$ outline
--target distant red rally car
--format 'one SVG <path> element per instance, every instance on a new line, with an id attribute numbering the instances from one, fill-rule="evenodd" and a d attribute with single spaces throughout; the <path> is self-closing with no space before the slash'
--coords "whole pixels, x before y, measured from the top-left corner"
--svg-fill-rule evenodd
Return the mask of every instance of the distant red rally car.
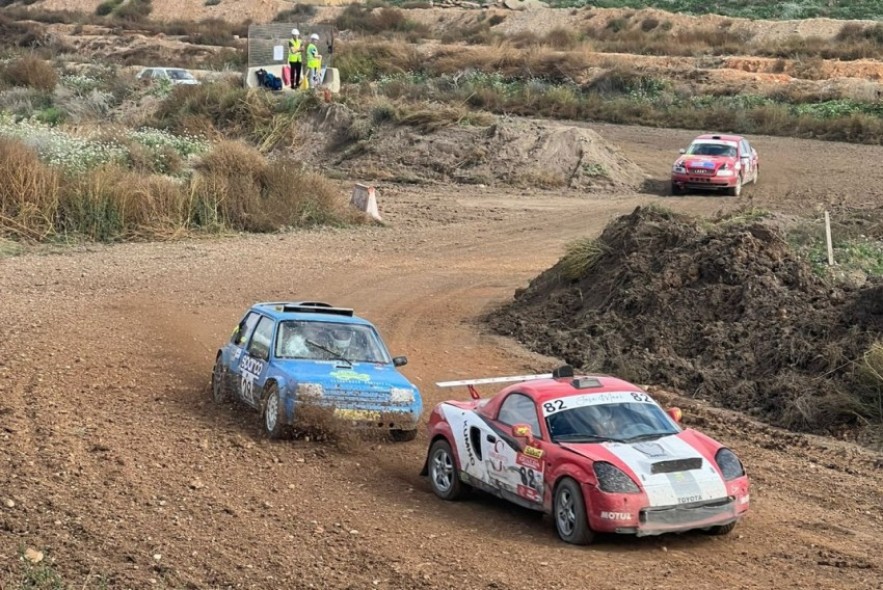
<path id="1" fill-rule="evenodd" d="M 679 426 L 680 409 L 663 410 L 649 394 L 632 384 L 610 376 L 574 376 L 572 367 L 565 366 L 548 375 L 509 377 L 438 383 L 442 386 L 468 385 L 473 401 L 445 401 L 436 406 L 429 417 L 430 445 L 421 475 L 428 476 L 433 491 L 444 500 L 455 500 L 472 486 L 520 505 L 553 515 L 559 537 L 572 544 L 589 544 L 597 533 L 623 533 L 641 536 L 700 529 L 713 534 L 728 534 L 749 509 L 749 481 L 742 464 L 733 452 L 707 436 Z M 475 384 L 519 381 L 487 399 L 479 399 Z"/>
<path id="2" fill-rule="evenodd" d="M 705 134 L 695 138 L 686 150 L 680 149 L 681 156 L 673 164 L 671 178 L 671 193 L 677 195 L 689 189 L 706 189 L 725 190 L 730 196 L 740 196 L 743 185 L 750 183 L 756 183 L 759 175 L 759 162 L 757 152 L 744 137 L 736 135 L 719 135 Z"/>

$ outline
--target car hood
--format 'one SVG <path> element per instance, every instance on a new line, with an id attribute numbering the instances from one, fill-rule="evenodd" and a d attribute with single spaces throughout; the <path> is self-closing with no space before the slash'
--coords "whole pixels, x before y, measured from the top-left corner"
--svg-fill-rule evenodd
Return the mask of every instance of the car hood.
<path id="1" fill-rule="evenodd" d="M 704 454 L 688 430 L 654 440 L 634 443 L 618 443 L 612 442 L 575 444 L 562 442 L 561 446 L 593 461 L 603 461 L 611 463 L 626 472 L 645 492 L 651 506 L 668 506 L 723 498 L 727 496 L 726 486 L 717 468 Z"/>
<path id="2" fill-rule="evenodd" d="M 279 368 L 291 377 L 292 381 L 299 383 L 314 383 L 322 385 L 324 390 L 330 392 L 337 390 L 367 392 L 389 392 L 392 388 L 411 389 L 416 391 L 416 387 L 410 382 L 391 364 L 383 364 L 354 362 L 351 367 L 344 363 L 329 361 L 293 360 L 279 360 Z"/>
<path id="3" fill-rule="evenodd" d="M 731 166 L 735 164 L 737 158 L 720 156 L 701 156 L 688 155 L 680 157 L 676 162 L 675 165 L 685 166 L 689 169 L 701 169 L 718 170 L 722 165 L 727 164 Z"/>

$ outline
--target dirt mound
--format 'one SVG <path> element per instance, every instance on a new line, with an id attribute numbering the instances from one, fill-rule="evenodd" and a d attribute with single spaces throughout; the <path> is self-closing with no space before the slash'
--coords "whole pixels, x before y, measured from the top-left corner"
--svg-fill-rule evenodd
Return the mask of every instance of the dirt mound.
<path id="1" fill-rule="evenodd" d="M 639 208 L 609 224 L 599 239 L 574 243 L 559 263 L 533 280 L 528 288 L 516 293 L 515 301 L 489 318 L 497 331 L 514 336 L 536 349 L 588 370 L 611 372 L 641 383 L 662 383 L 728 408 L 749 412 L 776 425 L 814 432 L 846 432 L 864 419 L 880 422 L 881 382 L 871 383 L 862 378 L 861 358 L 883 334 L 883 282 L 856 287 L 832 287 L 796 255 L 784 238 L 784 231 L 770 220 L 745 222 L 724 219 L 709 224 L 654 208 Z"/>
<path id="2" fill-rule="evenodd" d="M 576 189 L 626 189 L 639 187 L 646 177 L 644 171 L 594 131 L 547 121 L 517 120 L 484 115 L 468 124 L 462 124 L 463 113 L 444 107 L 390 115 L 379 122 L 367 121 L 341 105 L 331 105 L 312 121 L 310 132 L 337 155 L 335 166 L 346 169 L 350 174 L 385 179 L 432 181 L 490 185 L 507 184 L 520 186 L 565 187 Z"/>

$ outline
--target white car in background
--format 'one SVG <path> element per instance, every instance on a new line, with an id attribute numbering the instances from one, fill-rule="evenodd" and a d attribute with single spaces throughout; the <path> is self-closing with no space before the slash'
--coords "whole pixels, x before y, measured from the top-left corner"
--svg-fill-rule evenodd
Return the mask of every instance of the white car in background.
<path id="1" fill-rule="evenodd" d="M 189 85 L 195 85 L 200 84 L 199 80 L 194 77 L 192 73 L 187 70 L 182 68 L 160 67 L 143 68 L 137 75 L 137 79 L 146 81 L 163 80 L 169 80 L 172 84 Z"/>

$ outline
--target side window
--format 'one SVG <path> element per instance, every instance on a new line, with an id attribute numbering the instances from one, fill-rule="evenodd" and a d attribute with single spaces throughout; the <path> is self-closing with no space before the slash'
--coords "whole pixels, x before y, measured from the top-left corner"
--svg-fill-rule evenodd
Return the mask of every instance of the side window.
<path id="1" fill-rule="evenodd" d="M 261 317 L 247 350 L 248 354 L 256 358 L 265 360 L 269 358 L 269 353 L 274 325 L 274 321 L 266 317 Z"/>
<path id="2" fill-rule="evenodd" d="M 535 437 L 540 437 L 541 435 L 535 404 L 530 398 L 522 394 L 514 393 L 508 396 L 501 406 L 498 418 L 498 421 L 506 425 L 511 426 L 516 424 L 523 423 L 530 425 Z"/>
<path id="3" fill-rule="evenodd" d="M 231 338 L 231 342 L 236 345 L 241 347 L 248 341 L 260 317 L 257 313 L 251 312 L 240 323 L 236 330 L 235 329 Z"/>
<path id="4" fill-rule="evenodd" d="M 747 141 L 743 139 L 741 143 L 741 144 L 742 157 L 750 157 L 751 155 L 751 150 L 750 146 Z"/>

